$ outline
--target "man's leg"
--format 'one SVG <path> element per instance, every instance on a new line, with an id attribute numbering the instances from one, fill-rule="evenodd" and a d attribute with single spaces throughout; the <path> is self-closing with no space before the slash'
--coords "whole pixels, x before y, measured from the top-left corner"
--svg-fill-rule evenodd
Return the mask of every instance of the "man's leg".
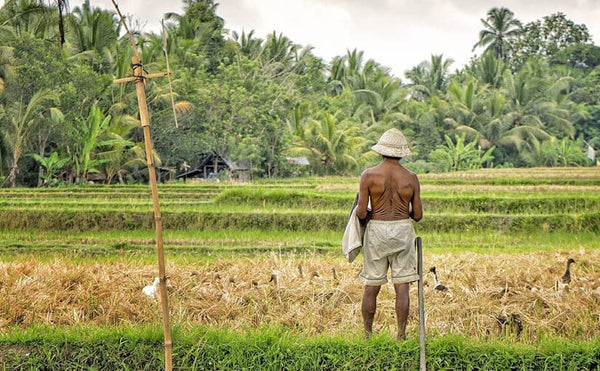
<path id="1" fill-rule="evenodd" d="M 395 310 L 396 310 L 398 330 L 397 336 L 397 340 L 400 341 L 405 339 L 405 332 L 409 310 L 409 283 L 395 283 L 394 286 L 396 294 Z"/>
<path id="2" fill-rule="evenodd" d="M 374 317 L 376 310 L 376 300 L 380 290 L 381 286 L 371 286 L 367 285 L 366 284 L 362 301 L 362 313 L 364 328 L 365 337 L 370 337 L 372 333 L 372 329 L 373 325 Z"/>

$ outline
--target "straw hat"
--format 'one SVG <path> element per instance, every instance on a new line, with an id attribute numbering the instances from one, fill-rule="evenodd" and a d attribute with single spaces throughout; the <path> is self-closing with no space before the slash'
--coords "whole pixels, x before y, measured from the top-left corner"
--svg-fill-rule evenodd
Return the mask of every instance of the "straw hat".
<path id="1" fill-rule="evenodd" d="M 389 157 L 400 158 L 405 157 L 410 155 L 411 153 L 408 147 L 407 141 L 405 137 L 401 131 L 395 128 L 393 128 L 388 130 L 382 135 L 377 144 L 371 147 L 372 150 L 382 155 Z"/>

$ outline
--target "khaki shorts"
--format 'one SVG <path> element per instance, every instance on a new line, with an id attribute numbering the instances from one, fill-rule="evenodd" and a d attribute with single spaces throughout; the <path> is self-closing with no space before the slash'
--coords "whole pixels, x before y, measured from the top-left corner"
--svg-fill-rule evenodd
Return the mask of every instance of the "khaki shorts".
<path id="1" fill-rule="evenodd" d="M 411 218 L 404 220 L 389 221 L 373 220 L 369 221 L 366 227 L 363 247 L 364 267 L 358 279 L 366 285 L 378 286 L 388 282 L 387 271 L 391 267 L 392 283 L 407 283 L 419 280 L 416 264 L 416 254 L 414 245 L 415 235 Z"/>

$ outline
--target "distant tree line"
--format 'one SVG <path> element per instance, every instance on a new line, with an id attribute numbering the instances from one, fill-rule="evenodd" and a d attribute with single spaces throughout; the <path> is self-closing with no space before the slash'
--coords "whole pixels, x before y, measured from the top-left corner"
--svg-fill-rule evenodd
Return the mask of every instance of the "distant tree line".
<path id="1" fill-rule="evenodd" d="M 202 153 L 213 152 L 232 160 L 244 160 L 252 164 L 254 177 L 356 174 L 379 159 L 369 148 L 385 130 L 396 126 L 408 136 L 414 155 L 404 160 L 407 167 L 419 172 L 460 170 L 482 167 L 576 166 L 593 165 L 588 158 L 588 146 L 600 147 L 600 48 L 595 46 L 585 25 L 573 23 L 560 12 L 523 25 L 508 8 L 492 8 L 482 20 L 482 31 L 474 37 L 474 55 L 466 66 L 451 72 L 452 59 L 436 54 L 398 77 L 357 49 L 326 62 L 312 53 L 312 47 L 299 45 L 277 31 L 260 38 L 253 32 L 226 31 L 213 0 L 184 0 L 184 14 L 166 13 L 166 35 L 179 127 L 174 126 L 170 92 L 165 78 L 146 81 L 156 164 L 181 172 L 184 164 L 194 165 Z M 69 11 L 66 0 L 48 4 L 39 0 L 8 0 L 0 10 L 0 181 L 6 186 L 36 186 L 86 183 L 90 173 L 103 174 L 109 183 L 144 182 L 148 177 L 134 87 L 126 84 L 112 84 L 113 79 L 131 75 L 131 46 L 114 11 L 92 7 L 88 1 Z M 136 24 L 131 25 L 146 70 L 151 73 L 166 70 L 162 33 L 143 33 Z M 285 158 L 305 156 L 311 165 L 299 168 Z"/>

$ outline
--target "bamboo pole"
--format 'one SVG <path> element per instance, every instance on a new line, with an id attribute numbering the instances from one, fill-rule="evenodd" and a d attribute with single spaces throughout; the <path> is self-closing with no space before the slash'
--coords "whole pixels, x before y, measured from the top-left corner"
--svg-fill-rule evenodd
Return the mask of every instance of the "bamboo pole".
<path id="1" fill-rule="evenodd" d="M 144 85 L 143 70 L 140 59 L 135 55 L 132 59 L 133 72 L 134 76 L 139 76 L 135 82 L 136 92 L 139 108 L 141 125 L 143 129 L 146 155 L 153 200 L 156 235 L 156 242 L 160 280 L 159 284 L 163 317 L 165 360 L 165 370 L 172 371 L 172 343 L 169 316 L 169 309 L 167 292 L 166 287 L 166 280 L 162 230 L 162 225 L 158 194 L 155 168 L 152 153 L 152 146 L 149 116 L 146 102 L 146 98 Z"/>
<path id="2" fill-rule="evenodd" d="M 133 36 L 129 30 L 125 21 L 115 0 L 111 0 L 114 6 L 126 31 L 133 49 L 134 55 L 132 59 L 133 76 L 127 78 L 115 79 L 113 83 L 121 83 L 133 81 L 135 83 L 137 99 L 139 108 L 141 125 L 143 129 L 146 155 L 154 209 L 154 213 L 156 236 L 156 247 L 158 259 L 160 295 L 163 318 L 164 344 L 165 358 L 165 371 L 172 371 L 172 342 L 169 315 L 169 307 L 166 283 L 167 277 L 165 271 L 165 266 L 162 231 L 162 224 L 156 178 L 156 174 L 152 152 L 152 143 L 150 129 L 150 123 L 145 92 L 145 80 L 148 78 L 168 76 L 170 71 L 163 73 L 145 74 L 137 49 Z"/>
<path id="3" fill-rule="evenodd" d="M 425 332 L 424 294 L 423 291 L 423 275 L 422 242 L 421 237 L 416 237 L 415 241 L 416 245 L 417 259 L 417 271 L 419 276 L 418 285 L 418 301 L 419 323 L 419 327 L 420 365 L 420 371 L 426 371 Z"/>

